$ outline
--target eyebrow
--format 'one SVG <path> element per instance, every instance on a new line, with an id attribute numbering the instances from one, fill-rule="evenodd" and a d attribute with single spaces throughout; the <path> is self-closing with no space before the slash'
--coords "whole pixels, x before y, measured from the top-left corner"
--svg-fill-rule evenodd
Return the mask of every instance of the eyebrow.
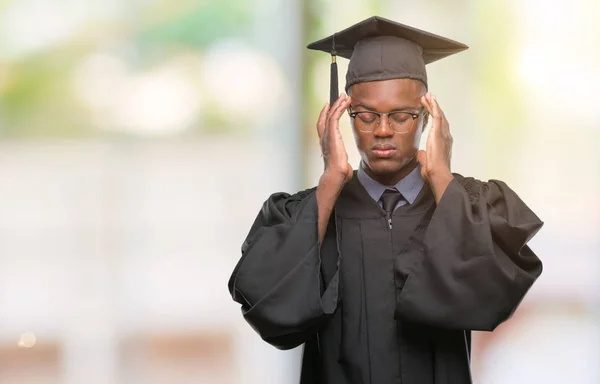
<path id="1" fill-rule="evenodd" d="M 416 107 L 411 105 L 405 105 L 394 108 L 390 112 L 411 111 L 418 111 L 420 107 Z M 362 102 L 360 102 L 353 107 L 357 108 L 361 107 L 365 109 L 370 111 L 377 112 L 376 108 L 369 106 Z"/>

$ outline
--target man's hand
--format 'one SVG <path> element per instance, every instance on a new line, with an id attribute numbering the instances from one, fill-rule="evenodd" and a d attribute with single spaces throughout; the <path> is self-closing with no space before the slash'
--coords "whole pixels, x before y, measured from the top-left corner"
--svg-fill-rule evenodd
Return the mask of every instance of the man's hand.
<path id="1" fill-rule="evenodd" d="M 339 128 L 339 119 L 350 104 L 351 99 L 344 94 L 342 94 L 331 107 L 327 104 L 320 113 L 317 125 L 317 129 L 320 141 L 321 150 L 324 161 L 324 174 L 328 180 L 335 182 L 339 182 L 341 187 L 352 178 L 353 174 L 352 166 L 348 162 L 348 157 Z"/>
<path id="2" fill-rule="evenodd" d="M 353 177 L 353 171 L 352 167 L 348 162 L 348 158 L 339 128 L 339 120 L 344 111 L 347 109 L 351 102 L 350 98 L 343 94 L 332 106 L 326 105 L 321 112 L 318 120 L 317 127 L 325 168 L 324 172 L 319 181 L 316 192 L 316 196 L 318 208 L 318 222 L 319 244 L 322 244 L 330 217 L 338 197 L 342 190 L 344 185 Z"/>
<path id="3" fill-rule="evenodd" d="M 417 154 L 417 158 L 422 167 L 421 172 L 423 177 L 431 187 L 435 196 L 436 203 L 439 203 L 444 192 L 453 178 L 450 168 L 452 147 L 452 137 L 449 130 L 449 124 L 435 97 L 428 92 L 421 100 L 422 105 L 426 108 L 432 119 L 432 126 L 427 139 L 426 147 L 426 151 L 420 150 Z"/>

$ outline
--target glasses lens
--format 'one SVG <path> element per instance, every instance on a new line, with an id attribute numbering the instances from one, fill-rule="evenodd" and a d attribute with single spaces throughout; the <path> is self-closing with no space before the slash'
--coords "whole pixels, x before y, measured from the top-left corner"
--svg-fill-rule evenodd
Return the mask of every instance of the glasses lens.
<path id="1" fill-rule="evenodd" d="M 356 114 L 355 123 L 358 130 L 365 132 L 371 132 L 378 126 L 379 122 L 379 116 L 374 113 L 365 111 L 361 111 Z"/>
<path id="2" fill-rule="evenodd" d="M 414 120 L 411 114 L 403 112 L 396 112 L 392 113 L 388 116 L 390 124 L 393 130 L 398 133 L 405 133 L 409 131 L 412 127 Z"/>
<path id="3" fill-rule="evenodd" d="M 359 120 L 359 121 L 365 124 L 370 124 L 377 123 L 377 121 L 379 117 L 377 114 L 369 112 L 360 112 L 356 114 Z"/>
<path id="4" fill-rule="evenodd" d="M 410 131 L 415 120 L 412 113 L 405 112 L 395 112 L 387 115 L 388 126 L 398 133 L 405 133 Z M 379 114 L 366 111 L 360 111 L 355 113 L 355 123 L 358 130 L 365 132 L 372 132 L 379 126 L 380 120 Z"/>

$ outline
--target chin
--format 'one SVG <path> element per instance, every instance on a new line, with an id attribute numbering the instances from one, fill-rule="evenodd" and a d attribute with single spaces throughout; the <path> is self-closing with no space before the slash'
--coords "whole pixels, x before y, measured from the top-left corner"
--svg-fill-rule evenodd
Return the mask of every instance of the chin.
<path id="1" fill-rule="evenodd" d="M 404 167 L 410 160 L 405 161 L 401 161 L 396 159 L 374 159 L 369 161 L 368 165 L 372 172 L 376 174 L 387 175 L 394 174 L 400 172 Z"/>
<path id="2" fill-rule="evenodd" d="M 381 159 L 377 158 L 373 159 L 369 159 L 368 166 L 374 174 L 383 175 L 392 175 L 402 171 L 404 168 L 410 164 L 413 164 L 414 157 L 408 157 L 410 158 L 394 159 Z"/>

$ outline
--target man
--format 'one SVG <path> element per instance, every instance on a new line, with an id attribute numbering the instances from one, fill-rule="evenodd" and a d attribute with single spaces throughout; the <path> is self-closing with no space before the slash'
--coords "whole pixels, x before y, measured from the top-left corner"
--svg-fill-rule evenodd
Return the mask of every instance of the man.
<path id="1" fill-rule="evenodd" d="M 470 384 L 470 330 L 491 330 L 510 317 L 541 272 L 543 265 L 526 244 L 543 224 L 505 183 L 495 180 L 484 182 L 450 172 L 452 138 L 448 122 L 435 97 L 428 93 L 425 64 L 465 49 L 465 45 L 375 16 L 308 47 L 351 57 L 346 80 L 346 93 L 322 109 L 317 125 L 325 167 L 317 187 L 291 195 L 278 192 L 266 201 L 242 247 L 242 256 L 228 283 L 233 299 L 242 305 L 243 316 L 264 340 L 281 349 L 290 349 L 305 343 L 301 383 L 346 384 L 423 383 Z M 357 172 L 350 166 L 337 121 L 348 110 L 362 161 Z M 425 151 L 418 151 L 421 135 L 429 119 L 433 120 Z M 336 94 L 335 66 L 331 93 Z"/>

